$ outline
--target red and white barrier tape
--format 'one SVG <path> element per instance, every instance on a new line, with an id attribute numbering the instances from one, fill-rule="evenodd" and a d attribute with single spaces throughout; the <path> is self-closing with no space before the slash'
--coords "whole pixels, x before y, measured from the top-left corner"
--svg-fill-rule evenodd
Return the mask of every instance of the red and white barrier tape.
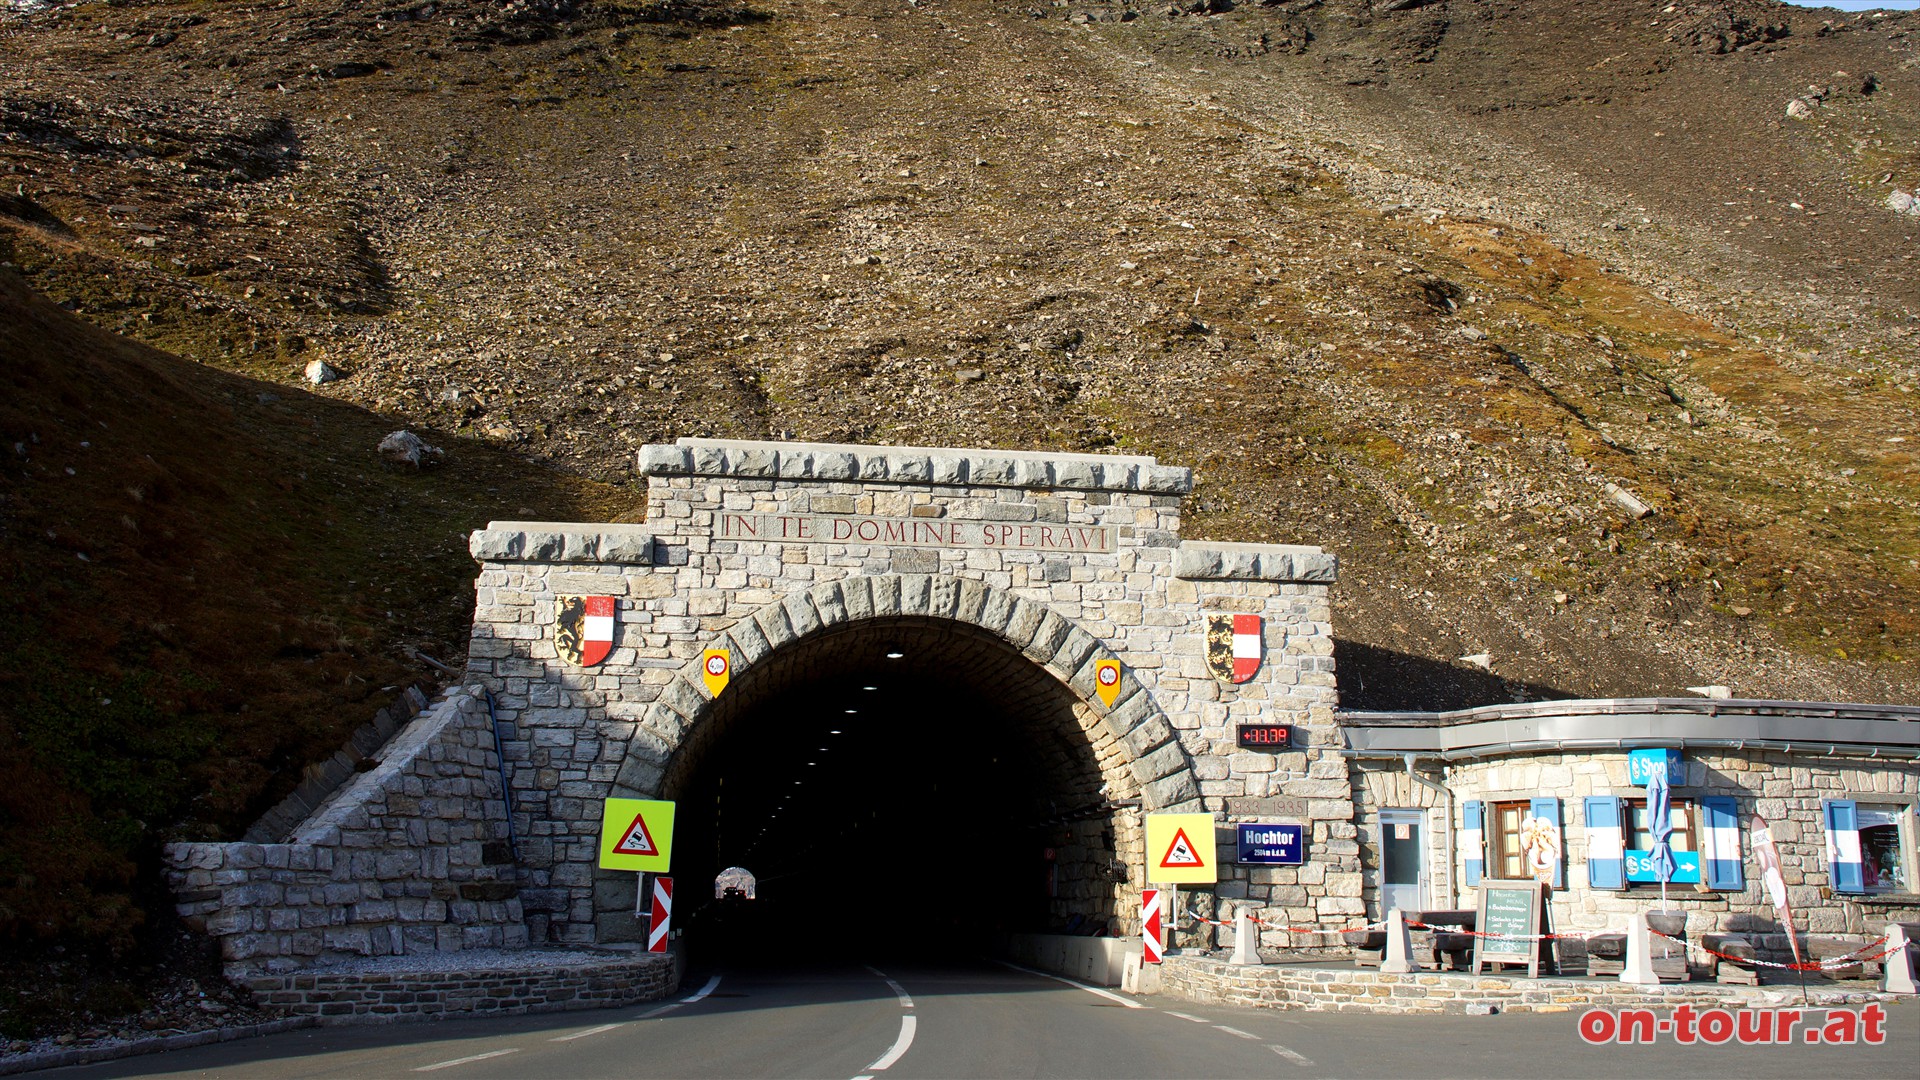
<path id="1" fill-rule="evenodd" d="M 1655 931 L 1649 930 L 1651 935 L 1681 944 L 1689 949 L 1739 964 L 1782 970 L 1817 972 L 1828 971 L 1881 960 L 1894 954 L 1896 950 L 1886 946 L 1884 940 L 1867 943 L 1850 953 L 1841 956 L 1797 963 L 1778 963 L 1751 958 L 1737 957 Z M 1877 946 L 1882 950 L 1872 955 L 1860 955 Z"/>
<path id="2" fill-rule="evenodd" d="M 1881 941 L 1870 942 L 1843 956 L 1798 963 L 1780 963 L 1735 956 L 1650 929 L 1649 935 L 1680 944 L 1685 948 L 1739 964 L 1793 971 L 1827 971 L 1882 960 L 1896 951 Z M 1495 934 L 1447 924 L 1430 924 L 1414 919 L 1407 919 L 1405 924 L 1411 928 L 1485 939 L 1536 941 L 1564 940 L 1585 942 L 1597 937 L 1622 934 L 1620 929 L 1533 935 Z M 1255 915 L 1251 921 L 1266 930 L 1297 934 L 1335 934 L 1383 929 L 1388 921 L 1382 920 L 1357 926 L 1331 927 L 1323 925 L 1300 927 L 1268 922 Z M 1228 928 L 1233 922 L 1213 919 L 1191 909 L 1187 914 L 1194 922 Z M 1863 954 L 1879 946 L 1881 951 L 1870 955 Z"/>

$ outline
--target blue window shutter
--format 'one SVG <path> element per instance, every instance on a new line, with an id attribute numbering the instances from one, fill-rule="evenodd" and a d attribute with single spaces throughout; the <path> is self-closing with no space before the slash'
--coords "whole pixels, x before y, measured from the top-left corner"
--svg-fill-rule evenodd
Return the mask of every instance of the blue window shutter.
<path id="1" fill-rule="evenodd" d="M 1700 843 L 1707 887 L 1716 890 L 1740 891 L 1745 889 L 1738 814 L 1736 801 L 1731 795 L 1700 798 L 1701 817 Z"/>
<path id="2" fill-rule="evenodd" d="M 1530 800 L 1530 815 L 1551 821 L 1561 834 L 1561 850 L 1557 853 L 1551 885 L 1555 889 L 1564 889 L 1564 830 L 1561 825 L 1560 800 L 1555 797 L 1537 797 Z"/>
<path id="3" fill-rule="evenodd" d="M 1832 886 L 1834 892 L 1851 893 L 1864 893 L 1864 878 L 1858 831 L 1856 802 L 1849 800 L 1825 800 L 1823 806 L 1826 828 L 1826 846 Z"/>
<path id="4" fill-rule="evenodd" d="M 1620 889 L 1625 888 L 1624 841 L 1621 799 L 1614 796 L 1589 796 L 1584 799 L 1589 887 L 1596 889 Z"/>
<path id="5" fill-rule="evenodd" d="M 1471 800 L 1463 802 L 1463 823 L 1462 846 L 1465 859 L 1464 870 L 1464 885 L 1469 888 L 1477 887 L 1483 874 L 1484 860 L 1483 805 L 1480 800 Z"/>

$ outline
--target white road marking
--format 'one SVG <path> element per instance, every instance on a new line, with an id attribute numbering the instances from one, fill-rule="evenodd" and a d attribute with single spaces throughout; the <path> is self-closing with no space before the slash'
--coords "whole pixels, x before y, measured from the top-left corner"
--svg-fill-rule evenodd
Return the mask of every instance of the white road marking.
<path id="1" fill-rule="evenodd" d="M 910 1048 L 916 1031 L 917 1021 L 915 1016 L 909 1014 L 902 1017 L 900 1034 L 890 1049 L 867 1068 L 868 1074 L 883 1071 L 898 1061 Z"/>
<path id="2" fill-rule="evenodd" d="M 867 965 L 865 969 L 883 980 L 896 995 L 903 1008 L 910 1009 L 915 1007 L 912 998 L 899 983 L 877 969 Z"/>
<path id="3" fill-rule="evenodd" d="M 641 1020 L 655 1018 L 682 1007 L 683 1003 L 679 1002 L 673 1002 L 658 1007 L 645 1013 L 639 1015 L 635 1019 Z"/>
<path id="4" fill-rule="evenodd" d="M 1140 1003 L 1096 987 L 1066 977 L 1039 971 L 1004 961 L 995 961 L 1002 966 L 1025 973 L 1062 982 L 1109 1000 L 1131 1009 L 1142 1009 L 1147 1007 Z"/>
<path id="5" fill-rule="evenodd" d="M 1198 1023 L 1209 1023 L 1211 1022 L 1203 1018 L 1179 1012 L 1168 1010 L 1167 1015 L 1188 1021 Z"/>
<path id="6" fill-rule="evenodd" d="M 576 1040 L 615 1029 L 624 1026 L 624 1022 L 610 1023 L 562 1036 L 548 1039 L 553 1042 L 563 1042 Z"/>
<path id="7" fill-rule="evenodd" d="M 700 990 L 688 997 L 681 999 L 680 1004 L 690 1004 L 699 1002 L 709 996 L 721 982 L 721 975 L 713 975 Z"/>
<path id="8" fill-rule="evenodd" d="M 1271 1050 L 1298 1066 L 1310 1067 L 1315 1064 L 1312 1060 L 1284 1046 L 1276 1044 L 1267 1044 Z"/>
<path id="9" fill-rule="evenodd" d="M 428 1072 L 465 1064 L 504 1056 L 513 1053 L 518 1052 L 518 1048 L 507 1048 L 450 1060 L 416 1068 L 411 1071 L 418 1072 Z"/>
<path id="10" fill-rule="evenodd" d="M 1258 1041 L 1261 1037 L 1243 1030 L 1224 1025 L 1214 1025 L 1216 1029 L 1241 1038 L 1254 1041 Z"/>
<path id="11" fill-rule="evenodd" d="M 892 1046 L 882 1056 L 867 1067 L 865 1074 L 853 1080 L 873 1080 L 872 1074 L 886 1070 L 898 1061 L 910 1048 L 917 1030 L 917 1019 L 910 1011 L 902 1015 L 900 1032 Z M 903 1010 L 910 1010 L 915 1007 L 912 998 L 899 983 L 878 969 L 867 965 L 866 970 L 883 980 L 896 995 Z"/>

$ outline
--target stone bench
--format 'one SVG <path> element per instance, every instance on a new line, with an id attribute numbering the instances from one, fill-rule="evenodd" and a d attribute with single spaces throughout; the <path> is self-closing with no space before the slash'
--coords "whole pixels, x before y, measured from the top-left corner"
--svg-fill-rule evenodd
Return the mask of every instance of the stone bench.
<path id="1" fill-rule="evenodd" d="M 1711 970 L 1716 981 L 1723 983 L 1756 986 L 1760 984 L 1759 972 L 1753 962 L 1757 955 L 1753 944 L 1741 934 L 1706 934 L 1703 941 L 1706 948 L 1720 955 L 1711 957 Z"/>

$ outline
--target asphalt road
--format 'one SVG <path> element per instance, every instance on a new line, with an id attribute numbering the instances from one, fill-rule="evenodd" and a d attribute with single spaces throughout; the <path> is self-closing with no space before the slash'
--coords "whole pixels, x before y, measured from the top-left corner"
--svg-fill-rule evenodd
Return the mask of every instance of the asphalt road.
<path id="1" fill-rule="evenodd" d="M 1887 1011 L 1884 1045 L 1681 1046 L 1665 1035 L 1654 1046 L 1589 1046 L 1577 1033 L 1578 1014 L 1392 1017 L 1203 1006 L 1082 987 L 1050 976 L 985 963 L 953 966 L 768 968 L 694 977 L 679 1000 L 650 1006 L 530 1017 L 504 1017 L 376 1027 L 322 1028 L 45 1073 L 62 1077 L 204 1076 L 275 1080 L 311 1077 L 396 1077 L 465 1080 L 511 1077 L 810 1077 L 900 1080 L 935 1077 L 1677 1077 L 1908 1077 L 1920 1075 L 1920 1005 L 1909 1001 Z"/>

